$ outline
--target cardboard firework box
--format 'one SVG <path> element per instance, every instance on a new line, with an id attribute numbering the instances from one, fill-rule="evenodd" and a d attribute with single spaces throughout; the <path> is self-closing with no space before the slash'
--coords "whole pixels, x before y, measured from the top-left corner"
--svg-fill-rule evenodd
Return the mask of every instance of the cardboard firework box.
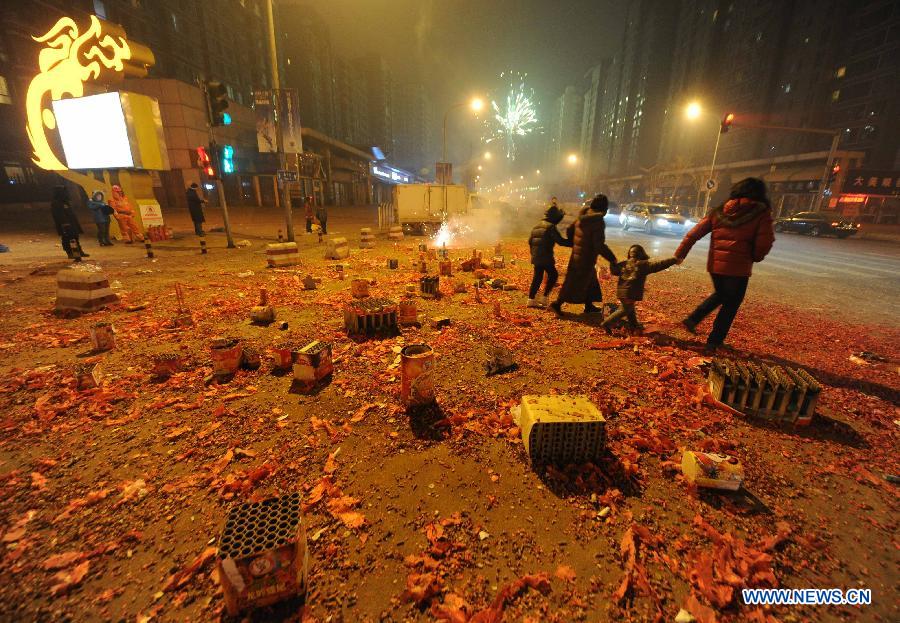
<path id="1" fill-rule="evenodd" d="M 219 582 L 222 588 L 227 611 L 233 616 L 250 609 L 266 606 L 288 598 L 305 595 L 308 583 L 308 554 L 305 530 L 300 508 L 301 497 L 299 491 L 286 496 L 270 498 L 259 502 L 240 504 L 230 510 L 219 543 L 217 566 Z"/>
<path id="2" fill-rule="evenodd" d="M 308 391 L 312 389 L 323 379 L 332 374 L 333 370 L 332 344 L 327 342 L 314 341 L 297 351 L 293 365 L 294 379 L 302 385 L 304 390 Z"/>

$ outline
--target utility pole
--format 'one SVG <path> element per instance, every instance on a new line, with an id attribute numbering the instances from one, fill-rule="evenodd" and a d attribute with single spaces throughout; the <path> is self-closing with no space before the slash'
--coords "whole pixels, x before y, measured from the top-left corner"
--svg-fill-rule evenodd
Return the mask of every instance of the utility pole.
<path id="1" fill-rule="evenodd" d="M 230 221 L 227 203 L 224 188 L 224 179 L 221 164 L 221 160 L 213 129 L 212 112 L 210 108 L 210 97 L 208 87 L 205 82 L 203 86 L 208 112 L 207 119 L 208 133 L 210 148 L 214 151 L 215 163 L 215 171 L 217 175 L 216 184 L 218 200 L 223 212 L 223 218 L 227 244 L 227 248 L 236 248 L 231 231 Z"/>
<path id="2" fill-rule="evenodd" d="M 274 105 L 276 120 L 276 137 L 279 166 L 280 170 L 286 170 L 286 159 L 284 150 L 283 131 L 283 123 L 280 106 L 280 83 L 278 71 L 278 64 L 276 34 L 274 18 L 273 0 L 267 0 L 267 7 L 268 27 L 269 35 L 270 61 L 272 77 L 272 90 L 274 98 Z M 281 181 L 282 203 L 284 209 L 285 227 L 288 241 L 292 243 L 295 239 L 292 218 L 290 192 L 287 181 Z"/>

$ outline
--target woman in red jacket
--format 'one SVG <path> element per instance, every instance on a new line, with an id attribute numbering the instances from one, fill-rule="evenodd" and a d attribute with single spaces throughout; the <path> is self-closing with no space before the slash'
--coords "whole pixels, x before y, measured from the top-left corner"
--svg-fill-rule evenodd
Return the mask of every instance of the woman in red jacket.
<path id="1" fill-rule="evenodd" d="M 762 261 L 771 250 L 774 240 L 773 223 L 770 204 L 766 194 L 765 184 L 761 179 L 747 178 L 738 182 L 732 187 L 729 198 L 724 204 L 713 209 L 687 234 L 675 253 L 675 257 L 683 260 L 697 240 L 711 233 L 707 267 L 714 285 L 714 292 L 695 309 L 682 323 L 689 332 L 695 333 L 697 325 L 716 308 L 720 307 L 707 340 L 707 350 L 713 351 L 722 346 L 745 295 L 753 263 Z"/>

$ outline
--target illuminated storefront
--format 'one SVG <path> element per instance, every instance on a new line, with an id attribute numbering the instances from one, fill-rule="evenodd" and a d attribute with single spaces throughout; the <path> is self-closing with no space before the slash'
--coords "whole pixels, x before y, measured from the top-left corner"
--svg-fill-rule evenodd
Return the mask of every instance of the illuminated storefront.
<path id="1" fill-rule="evenodd" d="M 845 216 L 862 222 L 883 225 L 900 225 L 900 171 L 856 169 L 850 169 L 844 181 L 841 194 L 830 201 L 829 207 L 838 211 Z"/>

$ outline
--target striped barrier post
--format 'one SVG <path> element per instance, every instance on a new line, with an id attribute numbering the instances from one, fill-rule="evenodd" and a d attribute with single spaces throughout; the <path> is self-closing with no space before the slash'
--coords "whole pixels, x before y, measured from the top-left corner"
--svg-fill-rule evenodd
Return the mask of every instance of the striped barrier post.
<path id="1" fill-rule="evenodd" d="M 200 236 L 200 246 L 201 254 L 207 254 L 207 247 L 206 243 L 205 236 L 206 235 L 202 234 Z"/>

